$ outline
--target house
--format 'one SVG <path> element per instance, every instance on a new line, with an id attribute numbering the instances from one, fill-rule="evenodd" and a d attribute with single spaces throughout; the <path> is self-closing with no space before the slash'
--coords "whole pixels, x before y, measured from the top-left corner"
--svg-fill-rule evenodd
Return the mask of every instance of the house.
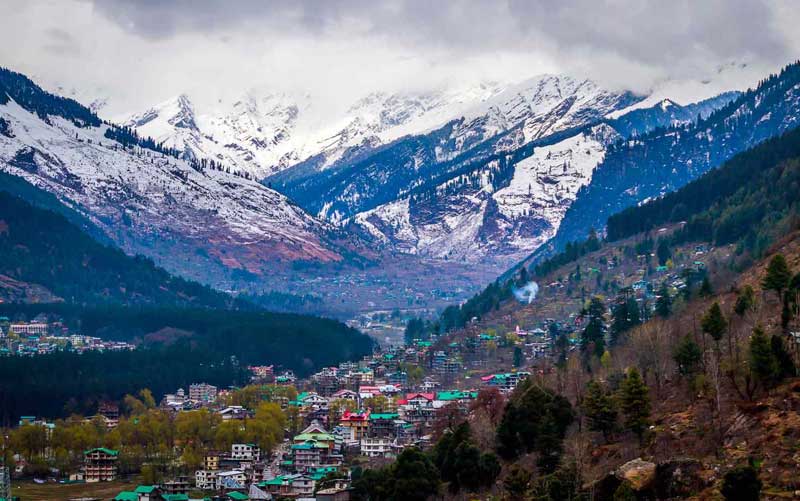
<path id="1" fill-rule="evenodd" d="M 347 410 L 342 415 L 339 425 L 350 430 L 350 438 L 353 440 L 360 441 L 362 437 L 366 435 L 369 425 L 370 410 L 351 411 Z"/>
<path id="2" fill-rule="evenodd" d="M 372 438 L 383 437 L 389 437 L 393 438 L 396 436 L 397 422 L 399 419 L 399 413 L 372 413 L 369 418 L 368 436 Z"/>
<path id="3" fill-rule="evenodd" d="M 368 457 L 380 457 L 387 458 L 395 456 L 399 448 L 395 446 L 394 439 L 389 437 L 382 437 L 368 438 L 366 437 L 361 439 L 360 446 L 361 455 Z"/>
<path id="4" fill-rule="evenodd" d="M 134 491 L 134 492 L 138 497 L 138 501 L 161 501 L 161 494 L 160 490 L 158 486 L 152 485 L 138 485 Z"/>
<path id="5" fill-rule="evenodd" d="M 88 483 L 104 481 L 112 481 L 116 480 L 117 474 L 117 465 L 119 452 L 115 450 L 104 448 L 94 448 L 84 452 L 84 466 L 83 468 L 85 481 Z"/>
<path id="6" fill-rule="evenodd" d="M 179 475 L 173 479 L 165 482 L 160 486 L 165 494 L 187 494 L 190 488 L 190 484 L 187 476 L 183 475 Z"/>
<path id="7" fill-rule="evenodd" d="M 530 372 L 520 371 L 518 372 L 494 374 L 480 378 L 485 385 L 498 387 L 502 392 L 510 392 L 514 390 L 520 381 L 530 376 Z"/>
<path id="8" fill-rule="evenodd" d="M 235 419 L 244 420 L 248 415 L 248 411 L 241 406 L 229 406 L 219 411 L 221 418 L 225 421 Z"/>
<path id="9" fill-rule="evenodd" d="M 232 444 L 232 449 L 231 458 L 237 460 L 256 461 L 260 461 L 260 449 L 257 445 L 250 443 L 245 444 Z"/>
<path id="10" fill-rule="evenodd" d="M 313 495 L 315 481 L 311 476 L 303 474 L 294 474 L 290 475 L 283 475 L 259 484 L 258 487 L 266 490 L 274 496 L 281 497 L 309 497 Z"/>
<path id="11" fill-rule="evenodd" d="M 196 384 L 191 384 L 189 388 L 189 399 L 195 402 L 210 403 L 216 401 L 218 390 L 216 386 L 211 385 L 204 383 L 198 383 Z"/>
<path id="12" fill-rule="evenodd" d="M 197 489 L 204 490 L 214 490 L 217 485 L 217 470 L 198 470 L 195 474 L 195 485 Z"/>
<path id="13" fill-rule="evenodd" d="M 216 472 L 216 482 L 215 489 L 224 489 L 231 490 L 244 488 L 247 478 L 243 470 L 228 470 L 226 471 L 222 471 Z"/>
<path id="14" fill-rule="evenodd" d="M 351 489 L 344 485 L 319 490 L 316 495 L 316 501 L 350 501 L 351 497 Z"/>
<path id="15" fill-rule="evenodd" d="M 332 399 L 349 400 L 353 401 L 357 401 L 359 397 L 358 393 L 348 389 L 343 389 L 336 392 L 332 395 Z"/>

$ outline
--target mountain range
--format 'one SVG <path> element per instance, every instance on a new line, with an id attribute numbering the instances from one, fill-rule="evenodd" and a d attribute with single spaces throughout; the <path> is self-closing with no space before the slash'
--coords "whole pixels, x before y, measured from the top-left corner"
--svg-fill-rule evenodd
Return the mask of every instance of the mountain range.
<path id="1" fill-rule="evenodd" d="M 199 112 L 186 95 L 125 117 L 118 125 L 102 120 L 89 108 L 43 90 L 22 74 L 0 70 L 0 169 L 51 193 L 94 225 L 100 235 L 129 253 L 146 255 L 168 270 L 223 289 L 340 295 L 342 284 L 364 291 L 370 304 L 429 307 L 440 303 L 423 297 L 463 298 L 482 285 L 474 278 L 498 273 L 532 252 L 543 255 L 585 235 L 591 227 L 601 229 L 609 213 L 677 188 L 740 151 L 795 126 L 797 115 L 795 64 L 745 93 L 730 91 L 690 105 L 625 90 L 606 89 L 592 81 L 563 75 L 543 75 L 515 85 L 492 83 L 425 93 L 374 93 L 344 108 L 345 112 L 324 121 L 313 98 L 252 90 L 222 113 Z M 452 278 L 433 285 L 430 268 L 446 264 Z"/>

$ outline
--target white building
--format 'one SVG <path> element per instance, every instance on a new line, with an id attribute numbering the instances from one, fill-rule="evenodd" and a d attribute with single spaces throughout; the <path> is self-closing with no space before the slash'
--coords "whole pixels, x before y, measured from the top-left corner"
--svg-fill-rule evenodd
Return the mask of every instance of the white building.
<path id="1" fill-rule="evenodd" d="M 360 449 L 361 455 L 368 457 L 382 457 L 384 458 L 395 457 L 397 449 L 392 438 L 385 437 L 380 438 L 362 438 L 360 442 Z"/>
<path id="2" fill-rule="evenodd" d="M 216 401 L 218 390 L 216 386 L 211 385 L 204 383 L 198 383 L 196 384 L 191 384 L 189 388 L 189 399 L 196 402 L 209 403 Z"/>
<path id="3" fill-rule="evenodd" d="M 232 453 L 231 455 L 232 459 L 241 460 L 256 461 L 260 461 L 260 449 L 257 445 L 250 443 L 246 444 L 232 444 Z"/>
<path id="4" fill-rule="evenodd" d="M 238 489 L 245 486 L 247 478 L 243 470 L 230 470 L 228 471 L 222 471 L 216 472 L 216 482 L 215 489 Z"/>
<path id="5" fill-rule="evenodd" d="M 197 470 L 195 476 L 195 480 L 197 489 L 204 490 L 214 490 L 217 485 L 217 471 L 211 470 Z"/>
<path id="6" fill-rule="evenodd" d="M 10 330 L 19 335 L 46 335 L 48 332 L 49 326 L 47 323 L 35 322 L 29 323 L 22 323 L 10 324 Z"/>

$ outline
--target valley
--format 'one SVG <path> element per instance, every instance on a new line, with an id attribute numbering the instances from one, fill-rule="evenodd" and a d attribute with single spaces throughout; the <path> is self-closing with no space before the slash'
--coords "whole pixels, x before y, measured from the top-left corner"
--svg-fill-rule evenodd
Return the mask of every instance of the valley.
<path id="1" fill-rule="evenodd" d="M 49 498 L 76 501 L 304 500 L 335 501 L 525 501 L 776 500 L 800 497 L 800 61 L 792 60 L 798 41 L 783 27 L 793 10 L 770 5 L 718 17 L 726 8 L 630 6 L 610 21 L 592 5 L 529 6 L 500 2 L 476 19 L 477 3 L 452 4 L 419 13 L 407 3 L 253 4 L 102 3 L 19 5 L 23 35 L 0 15 L 0 27 L 15 34 L 12 52 L 0 45 L 0 89 L 0 501 Z M 572 10 L 597 22 L 587 27 Z"/>

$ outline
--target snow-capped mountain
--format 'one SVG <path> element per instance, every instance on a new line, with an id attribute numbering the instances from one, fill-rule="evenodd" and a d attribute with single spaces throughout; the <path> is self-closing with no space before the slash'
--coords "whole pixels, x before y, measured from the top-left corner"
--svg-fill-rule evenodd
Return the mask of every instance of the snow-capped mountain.
<path id="1" fill-rule="evenodd" d="M 354 158 L 359 152 L 373 149 L 409 133 L 418 133 L 445 122 L 465 107 L 484 100 L 500 92 L 500 87 L 493 84 L 482 84 L 477 86 L 420 93 L 372 93 L 340 111 L 320 111 L 321 104 L 306 94 L 292 95 L 253 88 L 229 106 L 223 105 L 213 110 L 199 111 L 187 95 L 181 95 L 122 120 L 123 125 L 133 128 L 141 136 L 154 138 L 157 142 L 182 151 L 187 158 L 215 160 L 237 171 L 249 173 L 259 179 L 305 161 L 312 163 L 315 170 L 322 170 L 340 161 Z"/>
<path id="2" fill-rule="evenodd" d="M 609 216 L 630 206 L 675 190 L 748 148 L 800 125 L 800 62 L 785 67 L 780 73 L 762 80 L 756 88 L 749 90 L 697 123 L 666 129 L 659 129 L 616 145 L 597 168 L 592 179 L 565 215 L 557 235 L 542 252 L 560 249 L 568 242 L 584 238 L 590 228 L 602 229 Z"/>
<path id="3" fill-rule="evenodd" d="M 356 215 L 355 221 L 381 242 L 404 252 L 430 257 L 473 261 L 497 258 L 503 260 L 538 247 L 554 234 L 562 217 L 581 187 L 589 183 L 594 167 L 602 160 L 607 145 L 620 137 L 611 127 L 602 124 L 551 145 L 535 148 L 533 154 L 515 164 L 508 179 L 503 179 L 498 160 L 491 161 L 478 173 L 471 173 L 472 179 L 454 189 L 455 185 L 467 179 L 460 178 L 441 184 L 428 196 L 409 196 Z"/>
<path id="4" fill-rule="evenodd" d="M 613 120 L 605 119 L 597 124 L 534 140 L 511 152 L 505 152 L 482 161 L 463 161 L 459 166 L 469 166 L 468 171 L 459 170 L 457 175 L 433 186 L 414 191 L 410 195 L 358 214 L 353 218 L 356 224 L 366 229 L 377 241 L 405 252 L 431 257 L 477 261 L 491 260 L 510 263 L 531 252 L 555 235 L 566 213 L 581 189 L 591 182 L 594 170 L 604 159 L 609 146 L 623 139 L 658 128 L 690 123 L 698 117 L 706 117 L 736 98 L 739 93 L 731 92 L 698 103 L 683 106 L 666 99 L 650 108 L 639 108 Z"/>
<path id="5" fill-rule="evenodd" d="M 298 260 L 335 261 L 342 258 L 327 240 L 328 226 L 310 216 L 282 195 L 254 181 L 138 146 L 125 146 L 110 137 L 108 128 L 91 111 L 70 100 L 47 94 L 25 77 L 5 70 L 0 71 L 0 168 L 54 194 L 65 203 L 85 214 L 126 251 L 150 256 L 167 268 L 206 282 L 216 269 L 238 269 L 260 274 L 279 263 Z M 192 128 L 192 114 L 183 114 L 174 123 L 176 127 Z"/>
<path id="6" fill-rule="evenodd" d="M 642 98 L 626 91 L 609 91 L 588 80 L 579 80 L 566 76 L 544 75 L 507 89 L 455 116 L 442 126 L 423 134 L 409 135 L 350 162 L 338 164 L 326 170 L 315 170 L 299 175 L 294 171 L 306 168 L 301 164 L 268 178 L 269 182 L 309 211 L 333 222 L 342 222 L 360 213 L 398 199 L 423 185 L 443 182 L 465 168 L 466 164 L 483 161 L 493 156 L 512 151 L 540 139 L 598 122 L 610 112 L 630 105 Z"/>

